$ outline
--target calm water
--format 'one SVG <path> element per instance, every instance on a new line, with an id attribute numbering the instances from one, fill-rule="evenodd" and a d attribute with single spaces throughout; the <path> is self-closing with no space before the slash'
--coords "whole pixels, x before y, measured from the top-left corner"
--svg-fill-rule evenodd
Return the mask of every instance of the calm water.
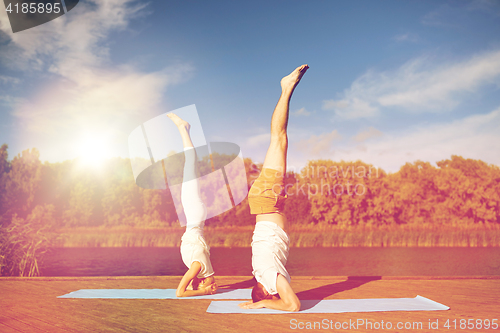
<path id="1" fill-rule="evenodd" d="M 380 276 L 455 276 L 500 275 L 500 248 L 291 248 L 287 267 L 289 274 L 296 276 Z M 138 276 L 183 275 L 187 270 L 182 261 L 178 248 L 60 248 L 54 250 L 46 256 L 42 271 L 42 276 Z M 217 275 L 226 276 L 251 276 L 251 248 L 211 248 L 211 256 L 212 264 Z"/>

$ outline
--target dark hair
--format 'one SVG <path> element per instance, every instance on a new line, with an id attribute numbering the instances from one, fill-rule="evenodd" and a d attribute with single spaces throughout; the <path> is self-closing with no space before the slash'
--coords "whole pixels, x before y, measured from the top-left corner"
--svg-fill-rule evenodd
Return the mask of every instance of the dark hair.
<path id="1" fill-rule="evenodd" d="M 263 285 L 260 283 L 258 283 L 253 287 L 252 292 L 252 299 L 254 303 L 266 299 L 271 299 L 275 298 L 271 294 L 267 293 L 266 292 Z M 279 296 L 278 295 L 274 296 L 279 298 Z"/>

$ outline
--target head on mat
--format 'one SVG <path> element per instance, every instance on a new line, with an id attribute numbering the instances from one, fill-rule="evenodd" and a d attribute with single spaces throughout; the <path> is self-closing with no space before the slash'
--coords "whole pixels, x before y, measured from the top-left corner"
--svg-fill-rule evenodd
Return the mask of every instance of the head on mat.
<path id="1" fill-rule="evenodd" d="M 272 295 L 268 293 L 264 286 L 260 283 L 258 281 L 254 287 L 253 287 L 251 295 L 252 297 L 252 301 L 255 303 L 266 299 L 271 300 L 275 300 L 280 299 L 279 294 Z"/>
<path id="2" fill-rule="evenodd" d="M 210 276 L 205 278 L 202 278 L 194 277 L 186 289 L 189 290 L 201 290 L 213 284 L 215 284 L 215 279 L 213 275 Z"/>

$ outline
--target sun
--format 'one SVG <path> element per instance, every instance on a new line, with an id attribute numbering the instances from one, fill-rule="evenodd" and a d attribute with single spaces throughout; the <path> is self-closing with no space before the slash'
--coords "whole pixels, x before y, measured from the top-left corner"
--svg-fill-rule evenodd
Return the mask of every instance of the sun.
<path id="1" fill-rule="evenodd" d="M 85 134 L 80 140 L 78 144 L 78 156 L 79 160 L 83 165 L 95 167 L 101 166 L 104 161 L 109 157 L 110 149 L 109 140 L 105 135 L 99 134 Z"/>

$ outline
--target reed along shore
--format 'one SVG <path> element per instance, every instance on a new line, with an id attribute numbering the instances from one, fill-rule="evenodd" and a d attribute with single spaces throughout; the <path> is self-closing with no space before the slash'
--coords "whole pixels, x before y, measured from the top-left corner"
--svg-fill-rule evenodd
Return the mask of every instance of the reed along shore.
<path id="1" fill-rule="evenodd" d="M 409 225 L 374 227 L 365 226 L 347 227 L 325 225 L 303 226 L 291 226 L 288 231 L 291 247 L 495 247 L 500 246 L 500 226 L 496 225 L 451 226 L 439 227 L 428 225 L 413 226 Z M 117 227 L 113 228 L 98 227 L 88 228 L 62 229 L 58 231 L 59 236 L 57 241 L 52 245 L 55 247 L 178 247 L 185 229 L 180 227 L 152 228 L 131 228 Z M 217 227 L 207 226 L 204 230 L 206 240 L 211 247 L 250 247 L 253 230 L 253 226 L 226 227 Z"/>

